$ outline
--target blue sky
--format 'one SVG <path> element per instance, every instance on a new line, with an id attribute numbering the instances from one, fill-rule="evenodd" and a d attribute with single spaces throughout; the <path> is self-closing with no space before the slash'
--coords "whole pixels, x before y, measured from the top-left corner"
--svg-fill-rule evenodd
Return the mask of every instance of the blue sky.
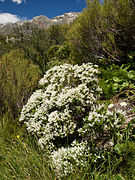
<path id="1" fill-rule="evenodd" d="M 59 15 L 63 14 L 67 12 L 80 12 L 86 7 L 86 3 L 85 0 L 0 0 L 0 23 L 5 23 L 10 21 L 11 22 L 15 22 L 19 20 L 30 19 L 32 19 L 34 16 L 43 15 L 47 16 L 48 18 L 52 18 Z"/>

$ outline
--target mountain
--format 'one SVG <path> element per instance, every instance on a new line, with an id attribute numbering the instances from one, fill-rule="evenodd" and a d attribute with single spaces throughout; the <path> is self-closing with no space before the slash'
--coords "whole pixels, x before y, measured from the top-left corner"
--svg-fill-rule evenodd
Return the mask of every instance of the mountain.
<path id="1" fill-rule="evenodd" d="M 46 29 L 53 25 L 62 24 L 69 24 L 73 22 L 78 16 L 79 12 L 68 12 L 70 13 L 66 13 L 62 15 L 54 17 L 55 18 L 50 19 L 47 17 L 43 15 L 37 16 L 35 17 L 31 20 L 17 21 L 19 22 L 13 23 L 0 24 L 0 34 L 4 34 L 6 35 L 16 33 L 14 32 L 17 27 L 21 27 L 24 31 L 25 33 L 29 33 L 29 31 L 33 28 Z"/>

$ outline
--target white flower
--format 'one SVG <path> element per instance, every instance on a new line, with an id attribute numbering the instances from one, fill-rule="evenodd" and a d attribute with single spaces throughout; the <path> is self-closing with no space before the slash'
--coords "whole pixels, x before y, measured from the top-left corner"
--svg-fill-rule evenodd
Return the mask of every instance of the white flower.
<path id="1" fill-rule="evenodd" d="M 114 104 L 109 104 L 108 108 L 110 108 L 114 107 Z"/>
<path id="2" fill-rule="evenodd" d="M 111 140 L 109 143 L 109 144 L 111 147 L 115 145 L 114 144 Z"/>
<path id="3" fill-rule="evenodd" d="M 126 102 L 122 102 L 119 104 L 123 107 L 127 106 L 127 103 Z"/>
<path id="4" fill-rule="evenodd" d="M 87 163 L 88 157 L 92 156 L 91 148 L 85 137 L 91 137 L 88 139 L 92 141 L 96 138 L 98 138 L 99 132 L 99 126 L 103 126 L 105 131 L 112 129 L 116 123 L 115 128 L 120 128 L 117 126 L 123 122 L 121 117 L 116 116 L 116 112 L 111 111 L 106 109 L 104 104 L 100 105 L 96 105 L 96 103 L 100 93 L 102 92 L 98 85 L 98 79 L 96 73 L 98 73 L 97 66 L 93 66 L 91 63 L 87 63 L 80 66 L 78 65 L 72 66 L 74 65 L 65 64 L 60 66 L 56 66 L 53 68 L 47 71 L 43 78 L 39 82 L 39 89 L 30 98 L 27 103 L 23 108 L 21 114 L 20 121 L 24 121 L 27 127 L 28 131 L 38 136 L 38 143 L 41 148 L 47 150 L 47 155 L 51 160 L 50 164 L 54 169 L 57 176 L 61 177 L 73 171 L 73 162 L 78 166 L 86 167 Z M 103 155 L 98 153 L 95 157 L 95 161 Z M 82 142 L 77 142 L 77 135 L 79 139 L 82 135 Z M 111 108 L 115 105 L 111 104 L 107 108 Z M 124 101 L 121 106 L 125 105 Z"/>

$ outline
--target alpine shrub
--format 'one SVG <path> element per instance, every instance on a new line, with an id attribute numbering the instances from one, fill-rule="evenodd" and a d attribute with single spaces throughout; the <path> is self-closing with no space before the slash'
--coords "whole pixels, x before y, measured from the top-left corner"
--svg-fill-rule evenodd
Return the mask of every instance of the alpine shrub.
<path id="1" fill-rule="evenodd" d="M 47 71 L 43 78 L 39 82 L 39 89 L 33 93 L 28 102 L 23 108 L 21 114 L 20 121 L 24 121 L 27 127 L 28 131 L 37 135 L 38 139 L 38 143 L 44 151 L 45 150 L 48 156 L 50 164 L 54 169 L 58 177 L 64 176 L 73 171 L 74 164 L 80 167 L 85 167 L 88 163 L 88 156 L 90 159 L 94 157 L 93 162 L 103 158 L 102 154 L 97 152 L 93 151 L 94 148 L 98 149 L 98 143 L 106 133 L 107 135 L 108 141 L 116 142 L 118 138 L 117 133 L 119 131 L 120 127 L 124 120 L 122 115 L 118 112 L 113 112 L 106 110 L 104 105 L 97 105 L 98 100 L 102 91 L 98 85 L 98 80 L 97 76 L 98 72 L 98 66 L 88 63 L 80 66 L 67 64 L 57 66 Z"/>

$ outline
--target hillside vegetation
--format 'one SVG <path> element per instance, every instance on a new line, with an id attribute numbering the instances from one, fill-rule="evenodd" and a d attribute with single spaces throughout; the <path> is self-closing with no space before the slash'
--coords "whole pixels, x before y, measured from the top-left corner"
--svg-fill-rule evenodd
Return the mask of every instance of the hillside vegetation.
<path id="1" fill-rule="evenodd" d="M 48 179 L 79 180 L 86 179 L 95 180 L 130 180 L 135 179 L 135 0 L 105 0 L 102 6 L 98 0 L 87 0 L 87 6 L 72 24 L 58 25 L 54 25 L 46 29 L 32 29 L 30 33 L 22 33 L 23 26 L 15 29 L 16 34 L 11 36 L 0 35 L 0 180 L 10 179 L 23 180 L 29 179 L 33 180 L 42 179 Z M 25 32 L 30 30 L 25 27 Z"/>

